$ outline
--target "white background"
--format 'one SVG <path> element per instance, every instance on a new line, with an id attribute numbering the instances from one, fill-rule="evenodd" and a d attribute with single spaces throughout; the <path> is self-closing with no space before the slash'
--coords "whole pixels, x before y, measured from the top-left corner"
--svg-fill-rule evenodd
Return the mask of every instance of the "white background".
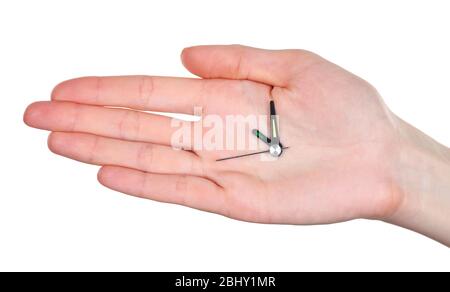
<path id="1" fill-rule="evenodd" d="M 96 180 L 97 167 L 82 164 L 51 154 L 46 145 L 47 133 L 26 127 L 22 121 L 22 113 L 29 102 L 48 99 L 52 87 L 62 80 L 79 76 L 137 74 L 189 76 L 178 59 L 182 47 L 199 44 L 222 44 L 237 43 L 266 48 L 302 48 L 314 51 L 368 80 L 378 88 L 390 108 L 401 117 L 446 145 L 450 145 L 449 52 L 450 8 L 446 1 L 168 1 L 0 1 L 0 99 L 1 103 L 0 218 L 0 270 L 99 270 L 198 271 L 203 270 L 230 271 L 379 270 L 450 270 L 450 249 L 418 234 L 380 222 L 360 220 L 327 226 L 292 226 L 262 225 L 240 222 L 183 207 L 142 200 L 108 190 L 99 185 Z"/>

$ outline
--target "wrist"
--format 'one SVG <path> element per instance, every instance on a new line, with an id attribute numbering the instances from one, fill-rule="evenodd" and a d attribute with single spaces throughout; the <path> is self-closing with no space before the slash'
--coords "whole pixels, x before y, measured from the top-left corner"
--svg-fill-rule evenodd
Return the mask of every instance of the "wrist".
<path id="1" fill-rule="evenodd" d="M 396 160 L 393 173 L 395 184 L 401 198 L 401 202 L 395 212 L 388 217 L 385 221 L 413 230 L 435 239 L 449 246 L 450 244 L 450 149 L 438 143 L 420 131 L 400 120 L 398 129 L 399 145 L 396 156 Z"/>

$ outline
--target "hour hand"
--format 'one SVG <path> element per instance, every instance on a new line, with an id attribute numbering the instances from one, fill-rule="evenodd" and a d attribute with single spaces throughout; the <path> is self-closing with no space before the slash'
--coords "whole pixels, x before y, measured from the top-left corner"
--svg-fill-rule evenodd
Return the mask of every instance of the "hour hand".
<path id="1" fill-rule="evenodd" d="M 271 141 L 273 141 L 258 130 L 257 129 L 253 129 L 252 132 L 254 135 L 262 141 L 269 146 L 271 145 Z M 282 149 L 283 147 L 281 143 L 280 142 L 279 144 Z"/>
<path id="2" fill-rule="evenodd" d="M 253 129 L 252 132 L 255 136 L 265 143 L 265 144 L 270 145 L 271 139 L 266 136 L 258 130 L 257 129 Z"/>

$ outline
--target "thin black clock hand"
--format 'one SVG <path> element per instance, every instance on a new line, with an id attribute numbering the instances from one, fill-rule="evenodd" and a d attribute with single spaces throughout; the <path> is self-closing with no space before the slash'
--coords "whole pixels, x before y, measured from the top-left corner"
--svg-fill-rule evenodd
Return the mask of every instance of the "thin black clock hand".
<path id="1" fill-rule="evenodd" d="M 235 156 L 229 157 L 218 159 L 215 161 L 222 161 L 232 159 L 244 157 L 254 155 L 266 153 L 269 153 L 270 150 L 265 150 L 263 151 L 262 151 L 251 153 L 244 154 Z M 290 147 L 284 147 L 281 149 L 287 149 Z"/>

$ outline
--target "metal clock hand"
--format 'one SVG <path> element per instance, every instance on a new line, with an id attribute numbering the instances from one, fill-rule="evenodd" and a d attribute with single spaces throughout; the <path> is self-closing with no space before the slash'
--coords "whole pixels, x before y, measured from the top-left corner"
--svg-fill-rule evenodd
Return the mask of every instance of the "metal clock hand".
<path id="1" fill-rule="evenodd" d="M 270 103 L 270 121 L 271 137 L 272 135 L 271 140 L 269 148 L 269 152 L 272 156 L 277 157 L 281 156 L 282 151 L 282 147 L 280 146 L 280 142 L 277 123 L 275 105 L 273 100 L 271 100 Z"/>

